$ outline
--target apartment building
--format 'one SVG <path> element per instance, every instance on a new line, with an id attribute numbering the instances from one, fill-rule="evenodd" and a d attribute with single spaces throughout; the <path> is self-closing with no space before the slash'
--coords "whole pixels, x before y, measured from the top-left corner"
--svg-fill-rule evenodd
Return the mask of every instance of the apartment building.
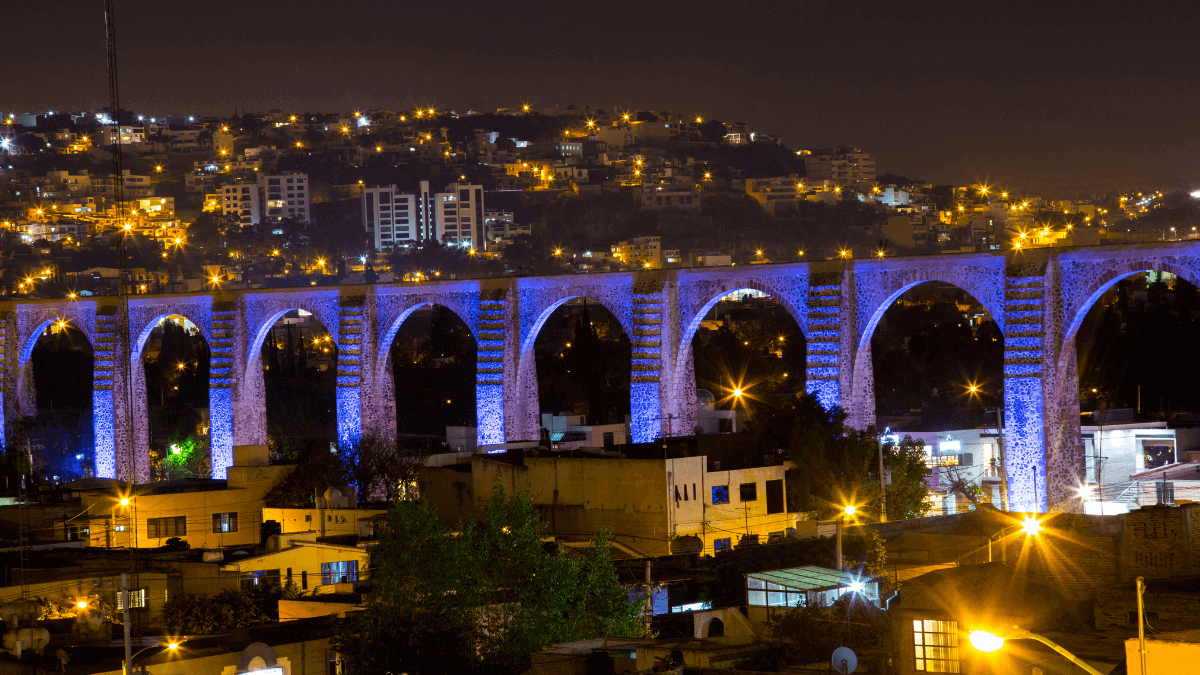
<path id="1" fill-rule="evenodd" d="M 661 237 L 656 236 L 632 238 L 626 241 L 621 241 L 611 247 L 611 257 L 616 259 L 623 265 L 628 265 L 638 268 L 662 268 L 662 260 Z"/>
<path id="2" fill-rule="evenodd" d="M 364 189 L 362 195 L 364 229 L 373 235 L 376 251 L 387 251 L 421 241 L 436 240 L 444 243 L 482 251 L 487 249 L 483 189 L 481 185 L 451 183 L 441 192 L 432 192 L 429 181 L 421 181 L 415 194 L 401 193 L 395 185 L 384 186 Z"/>
<path id="3" fill-rule="evenodd" d="M 832 148 L 803 150 L 797 152 L 804 158 L 807 180 L 827 180 L 839 185 L 865 185 L 873 183 L 876 179 L 876 167 L 874 157 L 858 148 L 841 146 Z"/>
<path id="4" fill-rule="evenodd" d="M 486 238 L 484 234 L 484 208 L 483 187 L 479 185 L 452 183 L 444 191 L 433 196 L 433 200 L 437 239 L 444 243 L 482 250 L 486 250 Z M 427 189 L 427 182 L 422 182 L 422 188 Z"/>
<path id="5" fill-rule="evenodd" d="M 790 174 L 786 176 L 759 179 L 751 178 L 745 179 L 745 187 L 746 193 L 757 200 L 767 213 L 774 213 L 781 207 L 795 209 L 800 201 L 805 199 L 803 192 L 804 187 L 803 182 L 798 174 Z"/>
<path id="6" fill-rule="evenodd" d="M 310 213 L 310 195 L 307 175 L 299 173 L 259 175 L 256 181 L 240 181 L 217 189 L 221 200 L 223 214 L 237 217 L 243 226 L 276 222 L 286 217 L 308 222 Z"/>
<path id="7" fill-rule="evenodd" d="M 373 240 L 375 250 L 381 252 L 390 252 L 400 247 L 415 243 L 419 238 L 419 228 L 417 224 L 417 195 L 401 193 L 395 185 L 385 186 L 364 188 L 361 195 L 364 228 Z"/>
<path id="8" fill-rule="evenodd" d="M 121 187 L 125 199 L 139 199 L 153 197 L 153 184 L 149 176 L 133 175 L 129 169 L 122 171 Z M 93 194 L 101 195 L 107 198 L 115 198 L 117 180 L 111 173 L 107 175 L 94 175 L 90 177 L 90 183 Z"/>
<path id="9" fill-rule="evenodd" d="M 699 211 L 701 203 L 700 191 L 697 186 L 689 182 L 684 183 L 646 185 L 642 187 L 640 198 L 642 209 L 678 208 Z"/>

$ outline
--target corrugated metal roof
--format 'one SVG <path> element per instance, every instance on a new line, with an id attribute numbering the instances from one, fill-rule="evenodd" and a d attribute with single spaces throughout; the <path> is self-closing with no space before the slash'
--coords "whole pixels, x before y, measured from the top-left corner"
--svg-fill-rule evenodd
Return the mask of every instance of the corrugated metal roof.
<path id="1" fill-rule="evenodd" d="M 749 573 L 747 577 L 765 581 L 800 590 L 822 590 L 848 586 L 852 583 L 860 581 L 867 581 L 867 579 L 849 571 L 841 571 L 815 566 L 804 566 L 800 567 Z"/>

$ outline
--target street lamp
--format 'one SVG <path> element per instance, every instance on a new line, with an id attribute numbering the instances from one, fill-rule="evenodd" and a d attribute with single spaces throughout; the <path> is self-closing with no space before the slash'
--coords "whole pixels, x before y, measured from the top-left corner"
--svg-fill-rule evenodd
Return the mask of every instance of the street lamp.
<path id="1" fill-rule="evenodd" d="M 133 666 L 134 662 L 139 655 L 151 649 L 158 648 L 165 648 L 169 653 L 179 649 L 180 643 L 172 641 L 165 643 L 157 643 L 146 647 L 133 654 L 125 665 L 124 672 L 127 674 L 133 672 Z"/>
<path id="2" fill-rule="evenodd" d="M 1041 521 L 1032 516 L 1025 516 L 1022 522 L 1007 526 L 999 530 L 993 535 L 989 536 L 988 543 L 988 561 L 993 563 L 993 553 L 992 544 L 993 540 L 1000 541 L 1006 533 L 1011 530 L 1021 529 L 1025 533 L 1027 537 L 1037 537 L 1042 530 Z M 1007 561 L 1007 548 L 1001 545 L 1002 561 Z"/>
<path id="3" fill-rule="evenodd" d="M 1045 637 L 1030 631 L 1013 628 L 1008 629 L 998 628 L 993 631 L 980 629 L 972 630 L 968 633 L 969 642 L 977 650 L 984 653 L 993 653 L 1002 649 L 1006 640 L 1027 639 L 1034 640 L 1049 647 L 1091 675 L 1101 675 L 1100 672 L 1056 643 Z"/>

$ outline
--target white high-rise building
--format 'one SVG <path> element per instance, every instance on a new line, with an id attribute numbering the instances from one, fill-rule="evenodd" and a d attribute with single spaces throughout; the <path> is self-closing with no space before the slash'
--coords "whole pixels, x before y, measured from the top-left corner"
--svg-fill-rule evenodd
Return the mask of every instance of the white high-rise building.
<path id="1" fill-rule="evenodd" d="M 375 251 L 386 252 L 416 242 L 420 238 L 417 222 L 416 196 L 399 192 L 395 185 L 382 187 L 367 188 L 362 191 L 364 227 L 373 240 Z"/>
<path id="2" fill-rule="evenodd" d="M 285 217 L 307 222 L 310 216 L 310 197 L 307 174 L 287 173 L 271 175 L 260 175 L 256 181 L 243 181 L 224 186 L 217 191 L 221 197 L 223 214 L 236 216 L 243 226 L 277 222 Z"/>
<path id="3" fill-rule="evenodd" d="M 486 247 L 483 188 L 479 185 L 452 183 L 441 193 L 434 195 L 435 217 L 437 239 L 446 244 L 485 251 Z"/>
<path id="4" fill-rule="evenodd" d="M 429 181 L 420 181 L 418 194 L 402 193 L 393 185 L 363 189 L 363 227 L 373 239 L 377 251 L 388 251 L 422 241 L 436 240 L 447 244 L 480 250 L 486 250 L 483 189 L 481 185 L 451 183 L 442 193 L 431 193 Z"/>

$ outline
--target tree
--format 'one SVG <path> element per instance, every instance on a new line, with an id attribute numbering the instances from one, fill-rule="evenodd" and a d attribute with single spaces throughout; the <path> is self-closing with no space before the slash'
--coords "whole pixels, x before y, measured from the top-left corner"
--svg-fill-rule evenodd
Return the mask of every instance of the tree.
<path id="1" fill-rule="evenodd" d="M 345 463 L 351 479 L 351 484 L 356 487 L 359 501 L 372 501 L 417 499 L 417 472 L 429 455 L 448 450 L 443 443 L 431 439 L 406 437 L 395 439 L 365 433 L 360 439 L 339 445 L 338 457 Z"/>
<path id="2" fill-rule="evenodd" d="M 727 132 L 727 128 L 725 124 L 717 120 L 710 120 L 702 124 L 700 131 L 703 138 L 709 142 L 718 143 L 722 142 Z"/>
<path id="3" fill-rule="evenodd" d="M 873 426 L 859 431 L 846 425 L 846 415 L 838 406 L 827 409 L 809 393 L 778 406 L 763 403 L 754 408 L 748 431 L 763 452 L 775 452 L 787 455 L 797 466 L 787 474 L 788 510 L 816 511 L 825 518 L 851 503 L 877 518 L 879 506 L 879 442 Z M 916 517 L 929 507 L 922 507 L 928 490 L 923 480 L 928 474 L 919 445 L 908 439 L 908 444 L 890 453 L 885 452 L 885 462 L 893 461 L 892 482 L 888 487 L 888 519 Z"/>
<path id="4" fill-rule="evenodd" d="M 351 675 L 380 675 L 388 671 L 422 675 L 465 672 L 518 673 L 529 667 L 529 654 L 547 644 L 605 636 L 641 635 L 640 609 L 619 584 L 616 571 L 610 560 L 607 534 L 599 536 L 592 547 L 579 554 L 543 539 L 545 528 L 527 495 L 508 498 L 498 486 L 480 521 L 460 523 L 455 536 L 427 501 L 397 503 L 389 513 L 370 558 L 374 588 L 366 609 L 343 622 L 332 642 L 345 657 Z"/>
<path id="5" fill-rule="evenodd" d="M 162 619 L 173 634 L 200 634 L 233 628 L 238 628 L 270 622 L 271 618 L 250 595 L 231 589 L 225 589 L 213 596 L 187 594 L 172 597 L 163 606 Z"/>
<path id="6" fill-rule="evenodd" d="M 925 460 L 927 451 L 923 440 L 905 436 L 899 445 L 889 444 L 884 447 L 885 463 L 891 471 L 892 481 L 887 487 L 887 514 L 889 520 L 897 520 L 922 517 L 928 512 L 932 505 L 925 479 L 931 475 L 931 471 Z"/>

